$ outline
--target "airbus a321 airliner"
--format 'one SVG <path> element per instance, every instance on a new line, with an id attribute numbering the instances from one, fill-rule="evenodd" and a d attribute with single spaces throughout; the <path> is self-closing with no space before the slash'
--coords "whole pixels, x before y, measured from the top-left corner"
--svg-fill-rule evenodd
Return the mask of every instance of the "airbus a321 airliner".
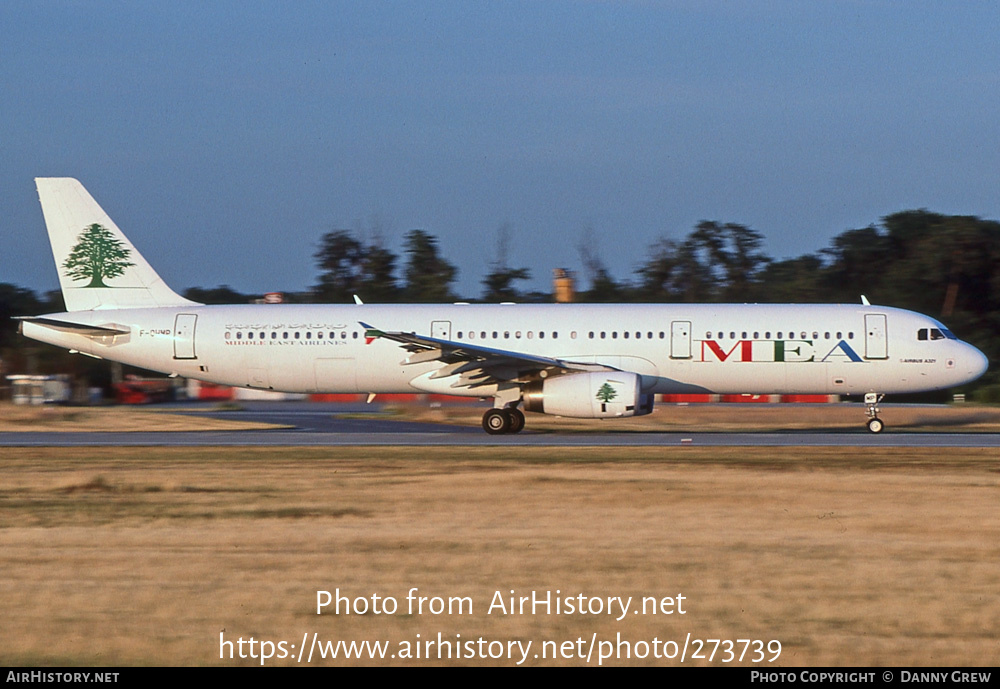
<path id="1" fill-rule="evenodd" d="M 883 430 L 878 405 L 883 395 L 944 389 L 973 381 L 987 370 L 987 357 L 932 318 L 910 311 L 869 305 L 731 305 L 631 304 L 367 305 L 255 305 L 207 306 L 185 299 L 170 289 L 78 181 L 70 178 L 40 178 L 35 180 L 68 312 L 22 318 L 21 329 L 25 336 L 84 354 L 178 376 L 245 388 L 306 393 L 438 393 L 494 400 L 483 416 L 482 427 L 490 434 L 518 433 L 525 425 L 523 410 L 569 417 L 608 418 L 650 414 L 657 393 L 864 394 L 869 431 Z"/>

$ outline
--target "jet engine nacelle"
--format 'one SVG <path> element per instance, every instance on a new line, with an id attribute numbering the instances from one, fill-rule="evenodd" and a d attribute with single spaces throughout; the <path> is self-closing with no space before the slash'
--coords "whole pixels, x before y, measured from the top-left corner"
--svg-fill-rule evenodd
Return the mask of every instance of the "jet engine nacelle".
<path id="1" fill-rule="evenodd" d="M 634 373 L 610 371 L 567 374 L 542 380 L 526 385 L 522 393 L 524 410 L 567 417 L 586 418 L 603 418 L 637 416 L 652 413 L 654 398 L 653 394 L 641 394 L 641 377 Z"/>

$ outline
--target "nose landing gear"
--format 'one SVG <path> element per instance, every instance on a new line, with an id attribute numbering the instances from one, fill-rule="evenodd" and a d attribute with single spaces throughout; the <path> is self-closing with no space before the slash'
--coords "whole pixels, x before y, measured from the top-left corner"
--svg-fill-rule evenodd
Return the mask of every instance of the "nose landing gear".
<path id="1" fill-rule="evenodd" d="M 865 394 L 864 401 L 868 418 L 867 425 L 868 430 L 872 433 L 881 433 L 884 429 L 884 422 L 877 416 L 880 410 L 878 405 L 884 397 L 884 394 L 871 392 Z"/>

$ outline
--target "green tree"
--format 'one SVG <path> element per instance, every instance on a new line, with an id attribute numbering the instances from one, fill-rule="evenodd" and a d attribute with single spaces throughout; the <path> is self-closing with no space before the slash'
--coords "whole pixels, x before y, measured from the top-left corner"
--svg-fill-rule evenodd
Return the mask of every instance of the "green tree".
<path id="1" fill-rule="evenodd" d="M 400 297 L 400 289 L 395 276 L 397 256 L 377 243 L 366 247 L 361 264 L 361 273 L 358 288 L 358 293 L 367 303 L 390 303 L 397 302 Z"/>
<path id="2" fill-rule="evenodd" d="M 701 221 L 688 238 L 689 246 L 694 250 L 702 265 L 704 274 L 711 282 L 711 293 L 716 301 L 747 302 L 755 299 L 757 290 L 759 273 L 771 260 L 760 251 L 764 239 L 761 234 L 743 225 L 732 223 L 721 224 L 714 221 Z"/>
<path id="3" fill-rule="evenodd" d="M 251 303 L 256 299 L 258 295 L 251 295 L 238 292 L 227 285 L 223 285 L 213 288 L 207 288 L 193 287 L 183 291 L 183 297 L 200 303 L 214 305 L 241 304 Z"/>
<path id="4" fill-rule="evenodd" d="M 588 226 L 582 232 L 580 241 L 577 246 L 584 269 L 590 283 L 590 290 L 581 293 L 582 301 L 596 303 L 612 303 L 622 301 L 627 298 L 629 290 L 627 285 L 619 284 L 612 276 L 601 257 L 595 232 L 593 228 Z"/>
<path id="5" fill-rule="evenodd" d="M 874 225 L 866 228 L 847 230 L 833 239 L 829 248 L 823 249 L 821 253 L 827 261 L 827 268 L 824 272 L 824 280 L 827 291 L 826 300 L 848 303 L 859 301 L 861 293 L 875 298 L 889 264 L 894 258 L 888 239 Z"/>
<path id="6" fill-rule="evenodd" d="M 457 269 L 438 255 L 437 239 L 432 235 L 422 230 L 412 230 L 405 236 L 405 246 L 408 259 L 404 275 L 405 282 L 404 295 L 406 301 L 417 303 L 443 303 L 455 301 L 451 288 L 457 274 Z"/>
<path id="7" fill-rule="evenodd" d="M 724 293 L 725 301 L 744 302 L 756 301 L 760 292 L 760 274 L 772 260 L 762 252 L 763 235 L 752 229 L 740 224 L 726 223 L 725 229 L 730 247 L 725 267 L 726 275 L 726 283 Z"/>
<path id="8" fill-rule="evenodd" d="M 664 303 L 677 301 L 680 290 L 676 283 L 678 267 L 678 243 L 672 239 L 662 238 L 649 248 L 650 258 L 641 266 L 636 271 L 640 278 L 638 293 L 639 298 L 645 301 Z"/>
<path id="9" fill-rule="evenodd" d="M 84 286 L 88 288 L 104 288 L 109 286 L 103 280 L 121 276 L 127 267 L 136 265 L 126 260 L 131 252 L 126 243 L 115 237 L 111 231 L 96 222 L 83 230 L 79 236 L 79 240 L 63 263 L 63 267 L 67 270 L 66 275 L 75 281 L 89 279 L 90 283 Z"/>
<path id="10" fill-rule="evenodd" d="M 523 301 L 521 295 L 514 286 L 515 281 L 530 279 L 530 272 L 525 268 L 510 268 L 507 261 L 507 256 L 512 235 L 510 224 L 505 224 L 497 231 L 497 256 L 490 271 L 482 282 L 485 288 L 482 299 L 486 302 L 504 302 Z"/>
<path id="11" fill-rule="evenodd" d="M 827 297 L 822 281 L 824 266 L 822 260 L 814 254 L 769 263 L 759 275 L 760 286 L 760 301 L 771 303 L 816 303 L 826 301 Z"/>
<path id="12" fill-rule="evenodd" d="M 329 303 L 339 303 L 350 302 L 358 291 L 361 284 L 365 254 L 363 246 L 348 230 L 336 230 L 323 235 L 320 248 L 314 256 L 320 269 L 319 284 L 313 287 L 313 291 L 318 301 Z"/>

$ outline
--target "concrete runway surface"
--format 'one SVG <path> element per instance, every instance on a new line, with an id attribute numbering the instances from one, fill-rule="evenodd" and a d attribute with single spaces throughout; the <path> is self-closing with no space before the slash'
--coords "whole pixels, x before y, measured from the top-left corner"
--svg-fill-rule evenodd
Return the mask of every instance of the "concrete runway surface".
<path id="1" fill-rule="evenodd" d="M 893 432 L 891 426 L 881 435 L 870 434 L 860 424 L 857 430 L 833 432 L 819 431 L 755 432 L 645 432 L 608 430 L 604 432 L 534 432 L 529 428 L 514 436 L 490 436 L 478 426 L 453 426 L 378 418 L 378 408 L 366 405 L 286 403 L 246 403 L 241 411 L 221 411 L 209 406 L 178 405 L 169 409 L 173 412 L 285 425 L 293 428 L 270 430 L 174 432 L 17 432 L 0 434 L 0 446 L 251 446 L 547 446 L 570 447 L 595 446 L 669 446 L 692 445 L 706 447 L 754 446 L 853 447 L 1000 447 L 1000 433 L 931 433 Z"/>

